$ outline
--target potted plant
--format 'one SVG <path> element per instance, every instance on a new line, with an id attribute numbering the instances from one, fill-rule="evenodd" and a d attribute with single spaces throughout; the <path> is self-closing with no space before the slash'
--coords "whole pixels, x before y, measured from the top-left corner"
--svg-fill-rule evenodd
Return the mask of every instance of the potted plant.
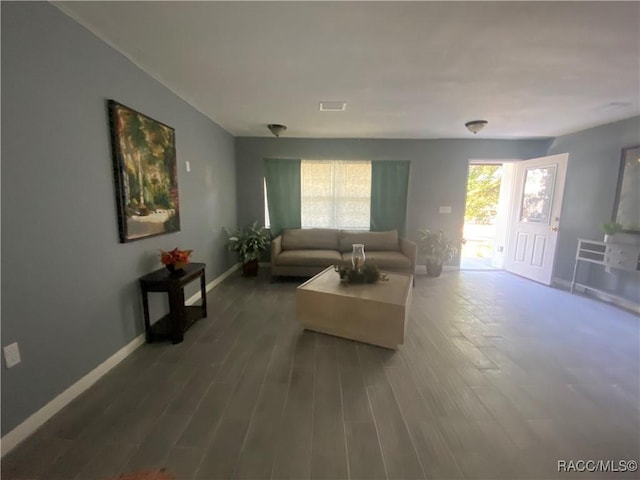
<path id="1" fill-rule="evenodd" d="M 456 254 L 458 250 L 455 244 L 448 238 L 446 233 L 442 230 L 436 232 L 428 229 L 419 230 L 420 237 L 419 242 L 419 247 L 421 252 L 426 258 L 426 267 L 428 276 L 432 277 L 436 277 L 440 276 L 443 267 L 443 263 L 450 261 Z"/>
<path id="2" fill-rule="evenodd" d="M 611 241 L 610 237 L 624 230 L 624 228 L 622 224 L 615 222 L 610 222 L 608 223 L 604 223 L 600 225 L 600 229 L 605 235 L 604 241 L 607 242 Z"/>
<path id="3" fill-rule="evenodd" d="M 225 230 L 229 236 L 229 241 L 228 246 L 229 250 L 235 252 L 239 257 L 242 263 L 243 276 L 256 276 L 258 272 L 259 264 L 258 262 L 262 255 L 269 245 L 271 239 L 269 234 L 264 227 L 259 226 L 255 221 L 250 227 L 239 229 L 233 234 L 225 228 Z"/>

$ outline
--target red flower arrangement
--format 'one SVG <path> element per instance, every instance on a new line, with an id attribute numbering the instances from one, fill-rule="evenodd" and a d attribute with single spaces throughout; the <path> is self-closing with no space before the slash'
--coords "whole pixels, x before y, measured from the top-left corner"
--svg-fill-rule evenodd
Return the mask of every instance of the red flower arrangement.
<path id="1" fill-rule="evenodd" d="M 179 250 L 177 247 L 170 251 L 161 250 L 161 260 L 162 264 L 166 266 L 170 270 L 180 270 L 185 266 L 190 263 L 190 256 L 193 250 Z"/>

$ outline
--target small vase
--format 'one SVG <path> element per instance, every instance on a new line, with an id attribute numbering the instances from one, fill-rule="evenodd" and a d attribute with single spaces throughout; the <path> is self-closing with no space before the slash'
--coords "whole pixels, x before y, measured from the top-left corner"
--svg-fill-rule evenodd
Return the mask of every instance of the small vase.
<path id="1" fill-rule="evenodd" d="M 364 244 L 353 244 L 352 247 L 353 248 L 352 253 L 352 258 L 351 258 L 353 269 L 357 272 L 361 272 L 364 266 L 366 259 L 364 249 Z"/>

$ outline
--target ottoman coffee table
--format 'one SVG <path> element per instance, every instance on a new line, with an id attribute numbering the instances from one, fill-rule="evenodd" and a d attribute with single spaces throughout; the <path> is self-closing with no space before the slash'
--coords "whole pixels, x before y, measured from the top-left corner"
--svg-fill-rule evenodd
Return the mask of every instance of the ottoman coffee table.
<path id="1" fill-rule="evenodd" d="M 413 279 L 413 275 L 385 272 L 389 281 L 379 281 L 373 284 L 342 284 L 333 267 L 329 267 L 298 287 L 296 293 L 296 304 L 297 318 L 306 329 L 393 349 L 403 343 L 405 326 L 409 311 Z"/>

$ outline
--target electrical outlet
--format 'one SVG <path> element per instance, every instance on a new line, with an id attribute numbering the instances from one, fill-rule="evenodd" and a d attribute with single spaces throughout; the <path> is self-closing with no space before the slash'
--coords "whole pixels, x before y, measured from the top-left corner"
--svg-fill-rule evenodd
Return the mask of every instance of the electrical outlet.
<path id="1" fill-rule="evenodd" d="M 11 368 L 21 362 L 21 359 L 19 349 L 17 342 L 15 342 L 9 345 L 8 345 L 3 348 L 6 366 L 7 368 Z"/>
<path id="2" fill-rule="evenodd" d="M 440 206 L 439 209 L 439 213 L 442 214 L 450 214 L 452 211 L 452 207 L 450 206 Z"/>

